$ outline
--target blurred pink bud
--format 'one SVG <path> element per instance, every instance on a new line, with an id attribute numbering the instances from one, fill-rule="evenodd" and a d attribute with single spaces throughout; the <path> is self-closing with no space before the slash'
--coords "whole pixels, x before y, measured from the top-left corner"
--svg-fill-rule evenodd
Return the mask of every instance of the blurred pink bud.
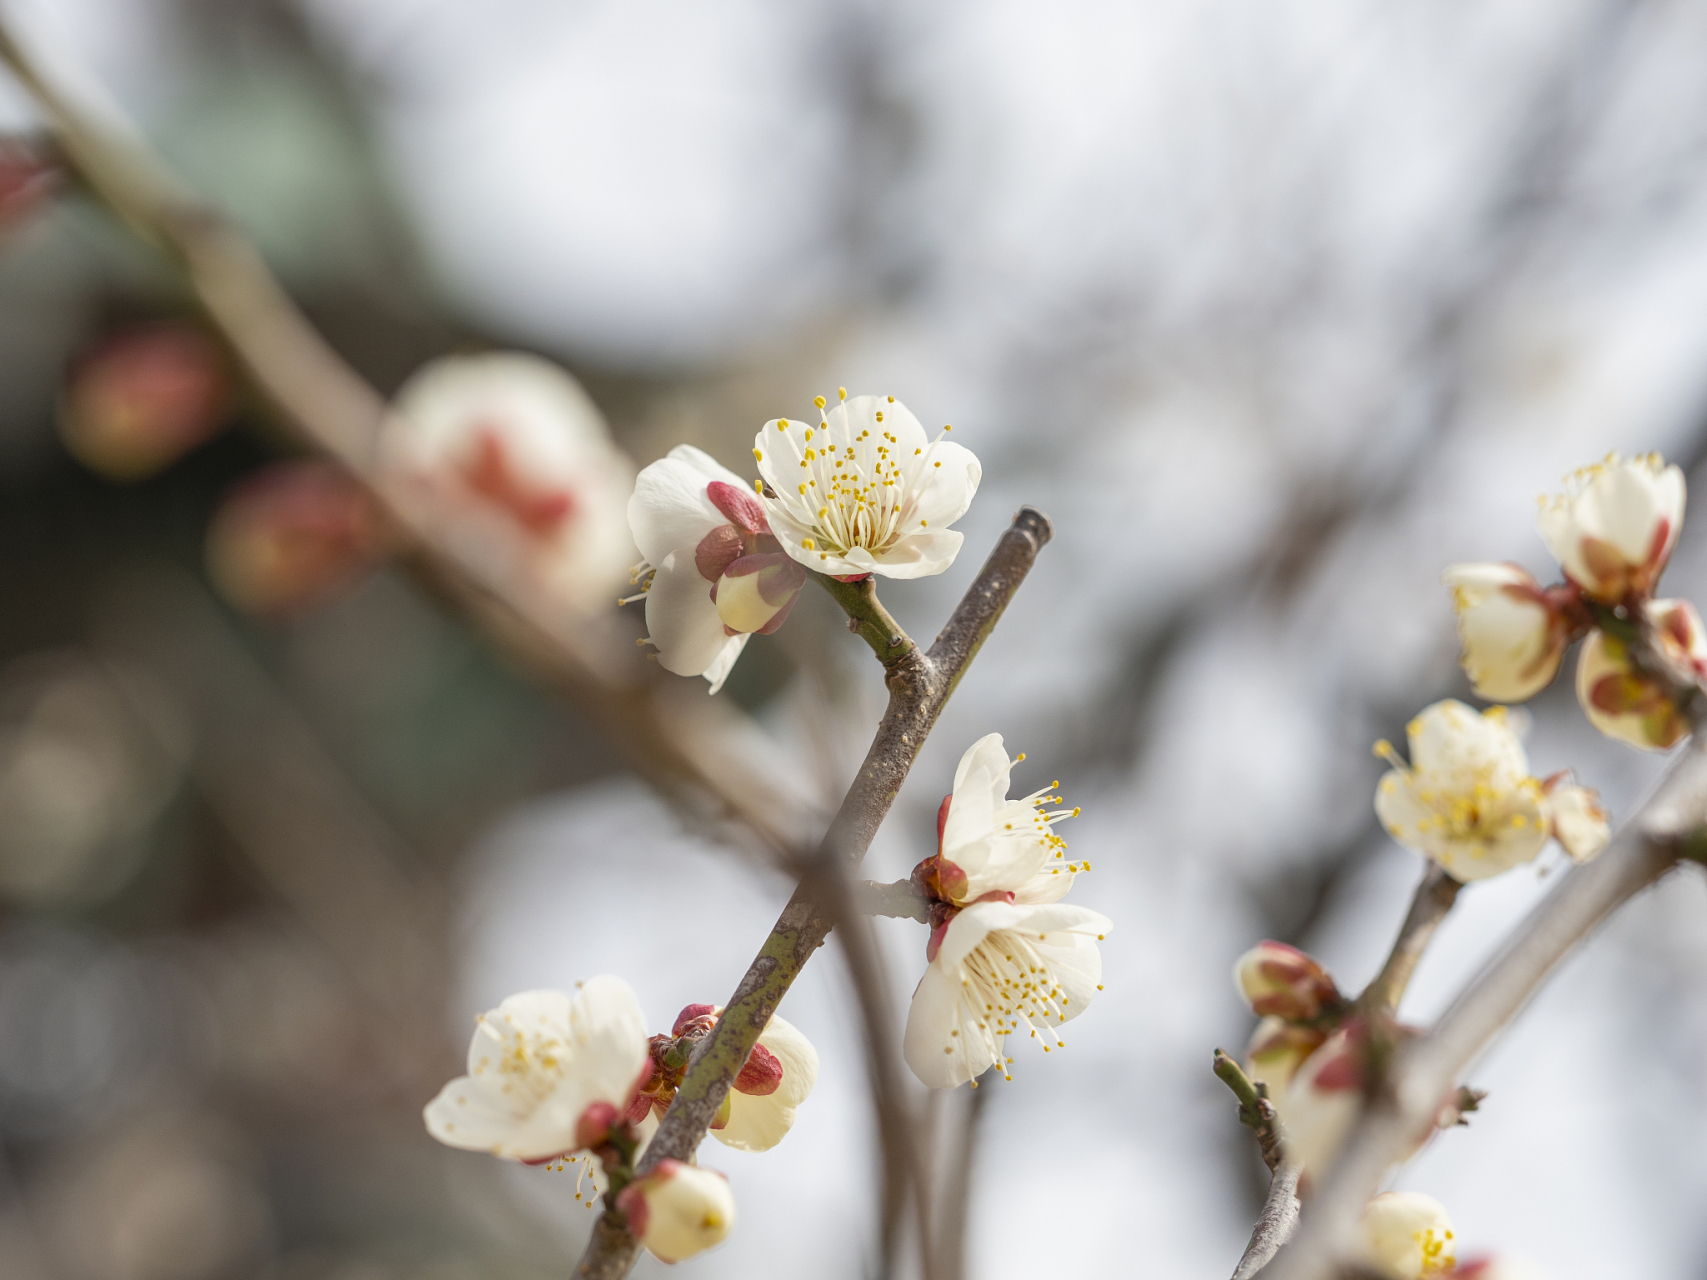
<path id="1" fill-rule="evenodd" d="M 1476 563 L 1455 565 L 1444 571 L 1443 581 L 1452 591 L 1461 648 L 1461 662 L 1477 696 L 1493 701 L 1518 702 L 1533 696 L 1553 681 L 1569 644 L 1589 623 L 1575 585 L 1543 589 L 1527 571 L 1512 564 Z"/>
<path id="2" fill-rule="evenodd" d="M 1508 1254 L 1490 1255 L 1461 1262 L 1450 1274 L 1451 1280 L 1548 1280 L 1547 1274 L 1533 1264 Z"/>
<path id="3" fill-rule="evenodd" d="M 317 460 L 276 464 L 251 475 L 231 490 L 212 519 L 208 533 L 207 558 L 210 575 L 223 595 L 240 609 L 261 616 L 289 615 L 324 601 L 361 578 L 379 559 L 385 542 L 384 521 L 364 489 L 331 464 Z"/>
<path id="4" fill-rule="evenodd" d="M 1602 734 L 1644 750 L 1660 751 L 1670 748 L 1690 732 L 1689 723 L 1661 681 L 1638 669 L 1624 641 L 1597 630 L 1584 643 L 1579 659 L 1576 684 L 1579 701 L 1588 719 Z M 1643 608 L 1658 645 L 1669 659 L 1699 676 L 1707 671 L 1707 632 L 1693 607 L 1683 599 L 1664 599 L 1645 602 Z"/>
<path id="5" fill-rule="evenodd" d="M 722 1174 L 666 1158 L 651 1172 L 627 1185 L 617 1196 L 617 1208 L 625 1215 L 629 1229 L 654 1256 L 671 1263 L 683 1260 L 717 1244 L 727 1237 L 735 1222 L 735 1204 L 726 1178 Z"/>
<path id="6" fill-rule="evenodd" d="M 9 230 L 25 222 L 43 206 L 57 184 L 57 173 L 34 150 L 17 139 L 0 138 L 0 233 Z"/>
<path id="7" fill-rule="evenodd" d="M 1566 493 L 1544 501 L 1536 522 L 1542 537 L 1569 577 L 1590 596 L 1606 604 L 1619 604 L 1651 594 L 1665 567 L 1682 526 L 1685 504 L 1685 484 L 1682 472 L 1655 452 L 1627 459 L 1615 454 L 1566 478 Z"/>
<path id="8" fill-rule="evenodd" d="M 1297 1022 L 1313 1021 L 1341 1001 L 1337 986 L 1319 963 L 1298 949 L 1279 942 L 1264 941 L 1240 957 L 1234 972 L 1235 982 L 1255 1013 Z"/>
<path id="9" fill-rule="evenodd" d="M 169 322 L 129 330 L 108 338 L 74 362 L 61 398 L 58 423 L 67 449 L 86 466 L 114 480 L 129 481 L 152 475 L 212 436 L 227 423 L 234 397 L 225 360 L 216 343 L 200 330 Z"/>

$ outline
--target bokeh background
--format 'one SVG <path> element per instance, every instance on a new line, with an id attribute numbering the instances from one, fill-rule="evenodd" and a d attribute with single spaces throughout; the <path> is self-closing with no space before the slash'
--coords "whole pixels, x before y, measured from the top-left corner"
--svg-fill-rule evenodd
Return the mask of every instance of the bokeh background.
<path id="1" fill-rule="evenodd" d="M 1702 482 L 1707 451 L 1707 6 L 1686 1 L 1146 0 L 1142 3 L 572 3 L 550 0 L 8 0 L 0 8 L 81 91 L 120 106 L 184 177 L 230 210 L 338 350 L 385 392 L 430 356 L 493 344 L 548 353 L 582 378 L 639 464 L 688 439 L 740 468 L 755 426 L 838 386 L 893 394 L 980 454 L 985 476 L 961 561 L 944 577 L 884 590 L 905 626 L 930 636 L 1019 502 L 1050 512 L 1057 536 L 943 717 L 869 863 L 886 880 L 926 854 L 958 753 L 992 729 L 1029 753 L 1025 789 L 1057 777 L 1084 814 L 1062 831 L 1094 868 L 1074 898 L 1111 916 L 1105 995 L 1067 1030 L 1068 1053 L 1025 1055 L 978 1109 L 967 1269 L 980 1277 L 1229 1274 L 1259 1203 L 1263 1171 L 1208 1063 L 1214 1045 L 1240 1049 L 1251 1024 L 1227 977 L 1235 955 L 1263 935 L 1307 946 L 1353 989 L 1375 971 L 1420 868 L 1374 826 L 1371 744 L 1436 697 L 1465 696 L 1440 568 L 1468 557 L 1553 569 L 1531 524 L 1535 496 L 1606 451 L 1659 449 Z M 72 459 L 58 426 L 79 361 L 137 325 L 197 323 L 179 281 L 69 183 L 0 230 L 0 1274 L 19 1280 L 426 1280 L 563 1275 L 588 1226 L 571 1178 L 436 1147 L 418 1109 L 457 1068 L 472 1015 L 512 991 L 620 972 L 661 1029 L 682 1004 L 727 996 L 789 889 L 783 878 L 707 838 L 654 797 L 570 704 L 529 683 L 430 590 L 389 568 L 289 621 L 255 621 L 219 601 L 203 567 L 208 519 L 229 487 L 291 447 L 241 389 L 221 408 L 231 426 L 165 469 L 125 481 Z M 1568 963 L 1470 1077 L 1491 1099 L 1397 1177 L 1448 1202 L 1464 1245 L 1522 1251 L 1562 1280 L 1707 1275 L 1707 893 L 1684 873 L 1637 901 Z M 821 1083 L 784 1146 L 762 1158 L 707 1147 L 734 1181 L 741 1221 L 726 1246 L 683 1267 L 707 1276 L 876 1274 L 874 1128 L 848 979 L 828 949 L 783 1004 L 823 1054 Z M 864 747 L 883 691 L 826 600 L 808 596 L 786 630 L 751 644 L 726 692 L 764 727 L 767 767 L 813 805 L 832 806 Z M 1403 1006 L 1427 1022 L 1550 883 L 1560 854 L 1464 893 Z M 1564 681 L 1530 705 L 1534 772 L 1570 767 L 1628 814 L 1662 763 L 1596 738 Z M 898 1016 L 924 962 L 918 926 L 882 921 Z M 1667 592 L 1707 599 L 1707 535 L 1687 527 Z M 0 128 L 28 135 L 36 118 L 0 78 Z M 926 1110 L 964 1141 L 965 1094 Z"/>

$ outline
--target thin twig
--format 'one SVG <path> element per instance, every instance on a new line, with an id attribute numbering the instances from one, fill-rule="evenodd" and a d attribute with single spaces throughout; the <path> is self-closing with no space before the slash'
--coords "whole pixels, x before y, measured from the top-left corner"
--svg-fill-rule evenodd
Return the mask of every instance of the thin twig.
<path id="1" fill-rule="evenodd" d="M 1213 1071 L 1234 1094 L 1239 1103 L 1238 1118 L 1257 1137 L 1262 1158 L 1272 1174 L 1277 1172 L 1283 1160 L 1282 1132 L 1279 1115 L 1263 1084 L 1251 1081 L 1236 1061 L 1222 1049 L 1216 1048 L 1213 1057 Z"/>
<path id="2" fill-rule="evenodd" d="M 1344 1257 L 1357 1217 L 1389 1168 L 1409 1155 L 1419 1133 L 1427 1132 L 1460 1073 L 1522 1008 L 1555 965 L 1619 906 L 1668 872 L 1699 836 L 1707 810 L 1707 758 L 1698 735 L 1670 772 L 1661 790 L 1595 861 L 1571 870 L 1552 893 L 1532 911 L 1495 960 L 1461 994 L 1431 1033 L 1400 1046 L 1385 1079 L 1369 1098 L 1343 1150 L 1312 1195 L 1310 1209 L 1295 1238 L 1262 1273 L 1267 1280 L 1328 1280 Z"/>
<path id="3" fill-rule="evenodd" d="M 1358 999 L 1358 1010 L 1368 1013 L 1396 1011 L 1401 997 L 1428 944 L 1454 904 L 1462 884 L 1437 864 L 1430 863 L 1424 874 L 1386 962 Z"/>
<path id="4" fill-rule="evenodd" d="M 1267 1196 L 1246 1248 L 1233 1274 L 1232 1280 L 1250 1280 L 1268 1263 L 1291 1236 L 1297 1225 L 1300 1208 L 1296 1190 L 1303 1167 L 1296 1162 L 1283 1164 L 1273 1171 Z"/>
<path id="5" fill-rule="evenodd" d="M 824 837 L 816 856 L 856 866 L 867 850 L 947 699 L 1053 532 L 1047 519 L 1033 508 L 1022 507 L 928 653 L 905 641 L 896 647 L 907 651 L 895 663 L 886 663 L 889 704 L 861 769 Z M 825 941 L 833 921 L 815 897 L 809 876 L 802 880 L 711 1033 L 702 1043 L 641 1163 L 643 1173 L 663 1158 L 689 1159 L 699 1144 L 750 1051 L 804 964 Z M 621 1248 L 610 1231 L 595 1234 L 574 1274 L 593 1280 L 615 1280 L 628 1272 L 638 1247 L 624 1234 Z"/>
<path id="6" fill-rule="evenodd" d="M 912 919 L 923 923 L 930 923 L 929 904 L 909 878 L 899 881 L 884 883 L 869 881 L 859 881 L 854 885 L 855 905 L 862 914 L 869 915 Z"/>
<path id="7" fill-rule="evenodd" d="M 970 1089 L 957 1139 L 951 1150 L 939 1141 L 939 1150 L 945 1150 L 950 1158 L 948 1167 L 940 1183 L 940 1199 L 935 1216 L 940 1225 L 937 1234 L 940 1280 L 964 1280 L 966 1273 L 966 1249 L 980 1132 L 993 1090 L 989 1086 L 998 1076 L 997 1068 L 991 1066 L 978 1080 L 985 1087 Z"/>

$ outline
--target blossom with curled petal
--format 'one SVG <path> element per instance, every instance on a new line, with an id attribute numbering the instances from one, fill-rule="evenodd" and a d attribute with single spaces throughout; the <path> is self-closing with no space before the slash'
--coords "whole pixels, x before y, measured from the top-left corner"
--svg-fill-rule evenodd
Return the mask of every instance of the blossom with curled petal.
<path id="1" fill-rule="evenodd" d="M 623 506 L 633 479 L 633 464 L 613 443 L 603 416 L 577 381 L 557 365 L 528 353 L 496 352 L 440 358 L 422 367 L 398 390 L 379 440 L 383 478 L 392 497 L 435 524 L 449 544 L 493 572 L 523 574 L 579 612 L 604 606 L 633 557 Z"/>
<path id="2" fill-rule="evenodd" d="M 1413 1192 L 1390 1192 L 1371 1199 L 1360 1220 L 1359 1241 L 1364 1260 L 1390 1280 L 1416 1280 L 1453 1271 L 1456 1261 L 1451 1220 L 1444 1206 L 1430 1196 Z"/>
<path id="3" fill-rule="evenodd" d="M 1615 453 L 1567 478 L 1565 494 L 1542 501 L 1537 523 L 1545 543 L 1568 575 L 1586 594 L 1608 605 L 1652 594 L 1681 531 L 1685 505 L 1685 482 L 1681 469 L 1653 453 L 1625 459 Z"/>
<path id="4" fill-rule="evenodd" d="M 529 991 L 510 997 L 479 1018 L 468 1056 L 468 1074 L 451 1081 L 423 1111 L 429 1134 L 448 1145 L 530 1163 L 544 1163 L 573 1152 L 600 1147 L 629 1104 L 648 1057 L 645 1022 L 631 989 L 618 977 L 600 976 L 583 983 L 573 997 L 557 991 Z"/>
<path id="5" fill-rule="evenodd" d="M 1463 667 L 1477 695 L 1490 701 L 1515 702 L 1529 699 L 1552 682 L 1571 641 L 1587 627 L 1587 617 L 1576 588 L 1570 586 L 1543 588 L 1528 572 L 1513 564 L 1473 563 L 1450 566 L 1443 574 L 1443 581 L 1452 590 Z"/>
<path id="6" fill-rule="evenodd" d="M 1644 750 L 1665 751 L 1690 733 L 1690 723 L 1662 682 L 1637 668 L 1625 641 L 1597 629 L 1584 644 L 1579 657 L 1576 682 L 1577 697 L 1588 719 L 1603 734 Z M 1642 606 L 1656 645 L 1673 664 L 1699 678 L 1707 678 L 1707 630 L 1692 605 L 1682 598 L 1645 601 Z"/>
<path id="7" fill-rule="evenodd" d="M 950 1088 L 974 1079 L 992 1065 L 1003 1065 L 1006 1037 L 1024 1028 L 1048 1050 L 1062 1045 L 1057 1027 L 1084 1010 L 1100 986 L 1101 958 L 1096 944 L 1112 926 L 1104 915 L 1058 902 L 1089 864 L 1065 862 L 1065 844 L 1051 828 L 1078 810 L 1045 810 L 1053 786 L 1016 801 L 1007 798 L 1011 765 L 999 735 L 990 734 L 973 745 L 958 764 L 953 792 L 938 810 L 939 853 L 916 867 L 912 879 L 930 904 L 932 930 L 927 945 L 928 967 L 912 999 L 904 1039 L 905 1058 L 916 1075 L 930 1087 Z"/>
<path id="8" fill-rule="evenodd" d="M 717 1244 L 727 1237 L 735 1222 L 735 1203 L 726 1178 L 721 1173 L 667 1158 L 647 1174 L 630 1183 L 616 1197 L 617 1208 L 624 1214 L 630 1232 L 655 1256 L 667 1263 L 679 1262 Z"/>
<path id="9" fill-rule="evenodd" d="M 771 532 L 764 507 L 740 478 L 697 448 L 683 444 L 641 471 L 628 505 L 628 520 L 644 560 L 633 571 L 644 598 L 649 637 L 663 667 L 679 675 L 704 675 L 713 694 L 719 690 L 752 633 L 770 634 L 784 623 L 805 581 L 805 570 L 784 554 Z"/>
<path id="10" fill-rule="evenodd" d="M 1536 857 L 1554 830 L 1553 803 L 1542 781 L 1529 775 L 1526 753 L 1502 706 L 1479 712 L 1455 700 L 1443 700 L 1423 710 L 1407 727 L 1411 759 L 1408 765 L 1385 740 L 1376 744 L 1376 751 L 1394 766 L 1378 785 L 1374 806 L 1380 819 L 1393 838 L 1437 862 L 1453 877 L 1464 882 L 1486 878 Z M 1576 815 L 1586 798 L 1573 792 L 1560 795 Z M 1580 843 L 1574 857 L 1593 856 L 1586 844 Z"/>
<path id="11" fill-rule="evenodd" d="M 807 1099 L 815 1084 L 820 1060 L 812 1043 L 790 1023 L 774 1014 L 761 1034 L 711 1126 L 711 1137 L 738 1150 L 765 1151 L 777 1145 L 792 1128 L 798 1107 Z M 670 1035 L 651 1037 L 651 1067 L 627 1114 L 648 1139 L 672 1101 L 683 1076 L 693 1043 L 711 1031 L 723 1011 L 718 1005 L 689 1004 L 679 1013 Z"/>
<path id="12" fill-rule="evenodd" d="M 860 577 L 873 573 L 894 578 L 916 578 L 941 573 L 953 562 L 964 536 L 949 528 L 968 508 L 981 479 L 981 466 L 972 452 L 942 438 L 929 441 L 917 419 L 893 397 L 857 396 L 848 400 L 844 389 L 836 407 L 826 410 L 823 396 L 815 400 L 822 419 L 816 426 L 780 418 L 767 423 L 755 437 L 754 455 L 766 486 L 766 513 L 785 551 L 809 569 L 837 576 Z"/>

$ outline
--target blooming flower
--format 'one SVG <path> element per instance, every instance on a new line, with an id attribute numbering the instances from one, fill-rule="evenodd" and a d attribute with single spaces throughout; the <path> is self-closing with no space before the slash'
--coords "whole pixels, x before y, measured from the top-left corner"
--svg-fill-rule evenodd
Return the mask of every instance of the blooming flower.
<path id="1" fill-rule="evenodd" d="M 775 533 L 787 553 L 809 568 L 832 575 L 914 578 L 942 573 L 953 562 L 964 536 L 948 527 L 967 510 L 981 480 L 981 466 L 969 450 L 941 438 L 929 441 L 916 418 L 893 397 L 861 396 L 848 400 L 844 389 L 839 404 L 826 412 L 824 397 L 816 398 L 822 421 L 816 427 L 783 418 L 767 423 L 755 437 L 754 455 L 766 486 L 765 507 Z"/>
<path id="2" fill-rule="evenodd" d="M 627 509 L 634 540 L 644 558 L 634 573 L 643 584 L 649 638 L 666 669 L 681 675 L 703 675 L 717 693 L 752 633 L 770 634 L 784 623 L 805 580 L 805 571 L 785 554 L 771 533 L 764 508 L 739 477 L 693 446 L 681 445 L 641 471 Z"/>
<path id="3" fill-rule="evenodd" d="M 1478 697 L 1505 702 L 1524 701 L 1548 685 L 1556 674 L 1569 643 L 1587 624 L 1574 587 L 1543 588 L 1526 570 L 1511 564 L 1476 563 L 1450 566 L 1442 579 L 1452 590 L 1464 669 Z"/>
<path id="4" fill-rule="evenodd" d="M 1100 986 L 1101 960 L 1096 944 L 1112 925 L 1098 913 L 1057 902 L 1089 863 L 1064 863 L 1065 842 L 1053 833 L 1053 824 L 1078 811 L 1044 810 L 1050 787 L 1017 801 L 1006 798 L 1012 765 L 998 735 L 993 733 L 975 743 L 959 762 L 953 792 L 938 812 L 939 853 L 916 867 L 912 878 L 931 902 L 932 931 L 927 946 L 928 967 L 912 999 L 904 1039 L 905 1056 L 914 1073 L 930 1087 L 954 1088 L 1002 1061 L 1006 1037 L 1023 1027 L 1044 1040 L 1045 1052 L 1062 1045 L 1056 1027 L 1082 1011 Z"/>
<path id="5" fill-rule="evenodd" d="M 1691 726 L 1662 682 L 1636 668 L 1625 641 L 1598 630 L 1585 641 L 1579 658 L 1576 685 L 1579 702 L 1591 723 L 1605 735 L 1645 750 L 1666 750 L 1688 734 Z M 1681 598 L 1646 601 L 1642 606 L 1657 646 L 1670 661 L 1698 677 L 1707 676 L 1707 632 L 1693 606 Z"/>
<path id="6" fill-rule="evenodd" d="M 1610 453 L 1603 463 L 1587 467 L 1567 478 L 1565 494 L 1542 502 L 1537 524 L 1544 540 L 1569 577 L 1589 596 L 1608 604 L 1622 603 L 1629 597 L 1651 595 L 1681 531 L 1685 502 L 1685 480 L 1678 466 L 1666 466 L 1657 452 L 1628 459 Z"/>
<path id="7" fill-rule="evenodd" d="M 1453 877 L 1463 882 L 1486 878 L 1535 857 L 1553 831 L 1555 804 L 1563 808 L 1579 859 L 1599 850 L 1578 839 L 1583 829 L 1573 821 L 1592 800 L 1573 791 L 1554 800 L 1539 779 L 1529 776 L 1526 754 L 1502 706 L 1481 713 L 1453 699 L 1427 707 L 1406 727 L 1412 760 L 1408 766 L 1384 740 L 1375 749 L 1394 766 L 1378 785 L 1374 808 L 1392 837 L 1439 863 Z"/>
<path id="8" fill-rule="evenodd" d="M 1414 1280 L 1451 1271 L 1455 1263 L 1452 1225 L 1445 1207 L 1428 1195 L 1411 1192 L 1390 1192 L 1376 1197 L 1367 1205 L 1360 1222 L 1360 1240 L 1365 1258 L 1376 1269 L 1395 1280 Z"/>
<path id="9" fill-rule="evenodd" d="M 808 1039 L 786 1020 L 773 1015 L 748 1057 L 710 1130 L 713 1137 L 726 1145 L 740 1150 L 761 1151 L 775 1147 L 791 1129 L 797 1109 L 812 1092 L 818 1069 L 818 1054 Z M 645 1136 L 667 1110 L 684 1073 L 692 1044 L 714 1027 L 723 1009 L 710 1004 L 690 1004 L 681 1011 L 669 1035 L 651 1038 L 651 1069 L 628 1111 L 628 1118 L 641 1124 Z"/>
<path id="10" fill-rule="evenodd" d="M 632 1182 L 617 1195 L 617 1206 L 625 1216 L 630 1230 L 650 1252 L 663 1261 L 673 1263 L 692 1256 L 723 1241 L 735 1222 L 735 1203 L 726 1178 L 719 1173 L 667 1158 L 648 1174 Z"/>
<path id="11" fill-rule="evenodd" d="M 59 404 L 59 428 L 66 447 L 81 463 L 112 479 L 130 482 L 154 474 L 217 433 L 229 420 L 234 395 L 226 360 L 214 340 L 198 329 L 177 323 L 160 323 L 125 330 L 106 338 L 75 361 Z"/>
<path id="12" fill-rule="evenodd" d="M 633 556 L 623 508 L 633 473 L 631 461 L 613 444 L 602 415 L 575 379 L 552 362 L 524 353 L 495 352 L 441 358 L 419 369 L 399 390 L 381 435 L 381 459 L 395 495 L 445 521 L 442 532 L 458 550 L 499 573 L 523 573 L 581 613 L 604 604 Z"/>
<path id="13" fill-rule="evenodd" d="M 334 465 L 314 459 L 277 464 L 249 476 L 229 493 L 210 522 L 206 551 L 210 575 L 228 601 L 249 612 L 268 616 L 292 613 L 320 602 L 352 583 L 375 563 L 383 548 L 384 531 L 380 516 L 366 492 Z"/>
<path id="14" fill-rule="evenodd" d="M 445 1144 L 530 1163 L 543 1163 L 575 1151 L 599 1147 L 628 1105 L 647 1059 L 646 1025 L 631 989 L 618 977 L 599 976 L 585 982 L 572 998 L 557 991 L 533 991 L 511 996 L 478 1020 L 468 1057 L 468 1074 L 449 1082 L 424 1111 L 428 1133 Z"/>
<path id="15" fill-rule="evenodd" d="M 1319 963 L 1302 951 L 1282 943 L 1266 940 L 1240 957 L 1233 970 L 1235 983 L 1255 1013 L 1263 1017 L 1273 1016 L 1289 1022 L 1310 1022 L 1342 1002 L 1337 986 Z"/>

